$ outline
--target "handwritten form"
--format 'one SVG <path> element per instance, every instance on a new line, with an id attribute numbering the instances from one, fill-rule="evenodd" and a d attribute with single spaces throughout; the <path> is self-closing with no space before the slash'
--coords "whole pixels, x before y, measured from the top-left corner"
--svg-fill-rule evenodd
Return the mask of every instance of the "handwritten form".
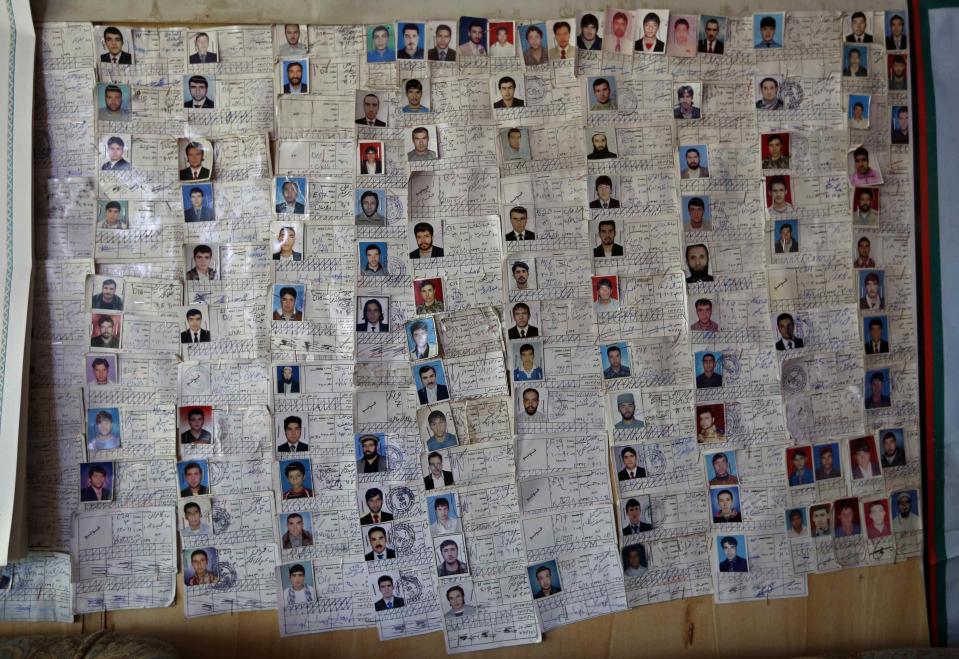
<path id="1" fill-rule="evenodd" d="M 38 289 L 32 350 L 49 368 L 31 377 L 32 446 L 48 459 L 30 461 L 31 491 L 56 492 L 53 514 L 30 524 L 34 547 L 72 552 L 72 571 L 41 553 L 35 570 L 16 566 L 8 601 L 30 579 L 59 584 L 51 604 L 4 615 L 59 617 L 72 590 L 74 612 L 169 605 L 182 577 L 187 617 L 276 607 L 281 636 L 375 626 L 382 640 L 442 630 L 450 653 L 537 642 L 553 627 L 632 607 L 707 594 L 726 602 L 806 595 L 806 574 L 906 559 L 921 548 L 909 136 L 897 119 L 909 106 L 908 81 L 882 46 L 885 14 L 800 13 L 698 18 L 700 32 L 719 24 L 718 41 L 687 58 L 652 52 L 562 44 L 615 16 L 586 12 L 547 31 L 546 60 L 519 35 L 520 49 L 453 43 L 443 58 L 442 34 L 459 35 L 458 20 L 375 25 L 152 28 L 49 23 L 38 30 L 45 83 L 38 98 L 37 185 L 46 192 L 37 223 Z M 421 35 L 412 51 L 376 50 L 382 31 Z M 873 38 L 855 45 L 863 18 Z"/>

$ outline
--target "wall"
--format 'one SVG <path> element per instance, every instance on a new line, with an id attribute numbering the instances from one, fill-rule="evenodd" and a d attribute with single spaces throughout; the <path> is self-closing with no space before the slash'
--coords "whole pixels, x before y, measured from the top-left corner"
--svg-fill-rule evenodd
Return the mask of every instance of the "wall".
<path id="1" fill-rule="evenodd" d="M 929 645 L 921 563 L 914 559 L 897 565 L 848 570 L 829 575 L 809 576 L 809 598 L 716 606 L 709 596 L 645 607 L 565 627 L 545 634 L 543 644 L 483 653 L 483 657 L 547 657 L 554 659 L 585 656 L 782 657 Z M 349 631 L 280 639 L 275 612 L 226 615 L 186 621 L 181 606 L 169 608 L 83 616 L 73 625 L 41 624 L 0 624 L 0 635 L 93 632 L 102 628 L 162 638 L 176 645 L 185 656 L 306 656 L 319 653 L 369 657 L 444 656 L 442 635 L 438 634 L 380 643 L 374 631 Z M 222 0 L 37 0 L 32 3 L 35 20 L 166 22 L 267 23 L 293 19 L 300 23 L 366 22 L 394 15 L 397 3 L 385 0 L 329 0 L 307 4 L 299 0 L 275 0 L 268 4 Z M 445 18 L 466 13 L 503 17 L 570 15 L 581 5 L 547 0 L 526 0 L 520 14 L 516 4 L 502 0 L 484 2 L 482 11 L 467 0 L 447 0 L 440 5 L 426 0 L 407 0 L 402 16 L 422 19 Z M 746 13 L 762 8 L 780 9 L 786 4 L 780 1 L 705 0 L 685 7 L 695 12 Z M 829 8 L 887 9 L 887 3 L 875 0 L 865 2 L 806 0 L 802 10 Z"/>

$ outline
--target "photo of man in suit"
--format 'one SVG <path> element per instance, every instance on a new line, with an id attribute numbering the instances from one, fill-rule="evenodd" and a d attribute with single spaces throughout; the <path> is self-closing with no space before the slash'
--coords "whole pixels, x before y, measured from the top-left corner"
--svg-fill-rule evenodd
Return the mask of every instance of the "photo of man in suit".
<path id="1" fill-rule="evenodd" d="M 720 572 L 748 572 L 748 560 L 738 555 L 738 540 L 732 536 L 726 536 L 719 540 L 725 559 L 720 562 L 719 568 Z"/>
<path id="2" fill-rule="evenodd" d="M 103 39 L 107 52 L 100 55 L 100 62 L 118 64 L 133 64 L 131 53 L 123 50 L 124 40 L 123 34 L 117 27 L 109 26 L 104 29 L 103 35 Z"/>
<path id="3" fill-rule="evenodd" d="M 212 444 L 212 434 L 207 430 L 202 427 L 205 425 L 205 413 L 203 409 L 198 407 L 191 408 L 187 415 L 187 419 L 189 427 L 180 435 L 180 440 L 181 444 Z"/>
<path id="4" fill-rule="evenodd" d="M 371 551 L 365 554 L 365 561 L 392 559 L 396 558 L 396 552 L 388 546 L 386 530 L 380 526 L 374 526 L 367 531 L 367 536 L 371 547 Z"/>
<path id="5" fill-rule="evenodd" d="M 780 226 L 779 233 L 779 237 L 774 246 L 774 253 L 791 253 L 799 251 L 798 240 L 793 238 L 793 229 L 790 223 L 785 223 Z"/>
<path id="6" fill-rule="evenodd" d="M 201 187 L 192 187 L 189 191 L 190 206 L 184 209 L 184 220 L 187 222 L 214 221 L 214 214 L 211 206 L 212 200 L 206 200 L 204 189 Z"/>
<path id="7" fill-rule="evenodd" d="M 179 180 L 184 181 L 202 181 L 209 180 L 211 173 L 208 167 L 203 167 L 202 163 L 204 158 L 204 147 L 199 143 L 194 141 L 188 143 L 185 148 L 185 154 L 188 166 L 179 171 Z"/>
<path id="8" fill-rule="evenodd" d="M 368 299 L 364 305 L 363 310 L 363 320 L 356 325 L 356 332 L 389 332 L 389 324 L 384 322 L 384 314 L 382 305 L 378 299 Z"/>
<path id="9" fill-rule="evenodd" d="M 428 464 L 429 470 L 427 474 L 424 478 L 424 486 L 426 490 L 431 490 L 449 486 L 454 484 L 453 471 L 443 470 L 443 463 L 444 459 L 442 454 L 436 451 L 433 451 L 428 454 Z"/>
<path id="10" fill-rule="evenodd" d="M 526 229 L 528 222 L 528 212 L 526 208 L 522 206 L 515 206 L 509 210 L 509 218 L 513 230 L 505 234 L 505 240 L 509 242 L 524 240 L 535 240 L 535 233 Z"/>
<path id="11" fill-rule="evenodd" d="M 275 213 L 282 213 L 305 214 L 305 206 L 303 202 L 298 201 L 300 194 L 299 184 L 293 180 L 287 180 L 282 184 L 281 191 L 283 200 L 275 205 Z"/>
<path id="12" fill-rule="evenodd" d="M 286 63 L 286 77 L 288 82 L 283 84 L 283 94 L 307 94 L 309 90 L 307 83 L 303 81 L 303 64 L 298 61 Z"/>
<path id="13" fill-rule="evenodd" d="M 363 116 L 356 119 L 355 124 L 376 127 L 385 127 L 387 123 L 377 118 L 380 110 L 380 100 L 376 94 L 370 93 L 364 96 L 363 101 Z"/>
<path id="14" fill-rule="evenodd" d="M 430 364 L 426 364 L 418 368 L 418 375 L 423 387 L 417 388 L 417 393 L 420 404 L 425 405 L 449 399 L 449 394 L 447 386 L 437 382 L 437 373 L 435 367 Z"/>
<path id="15" fill-rule="evenodd" d="M 292 415 L 285 418 L 283 424 L 286 441 L 277 448 L 278 452 L 291 453 L 309 451 L 309 445 L 301 441 L 302 431 L 302 419 L 298 416 Z"/>
<path id="16" fill-rule="evenodd" d="M 121 297 L 116 295 L 117 285 L 115 279 L 105 279 L 101 285 L 101 292 L 97 293 L 92 296 L 91 307 L 94 309 L 102 309 L 123 311 L 123 301 Z"/>
<path id="17" fill-rule="evenodd" d="M 621 458 L 625 468 L 619 470 L 617 476 L 619 481 L 630 480 L 632 479 L 645 478 L 647 474 L 645 469 L 638 465 L 638 458 L 636 450 L 632 446 L 627 446 L 621 450 Z"/>
<path id="18" fill-rule="evenodd" d="M 365 502 L 369 512 L 360 518 L 360 525 L 378 524 L 382 522 L 389 522 L 393 521 L 393 515 L 387 511 L 383 511 L 383 492 L 378 488 L 373 487 L 367 490 L 364 496 Z"/>
<path id="19" fill-rule="evenodd" d="M 897 437 L 894 432 L 888 431 L 883 434 L 881 442 L 882 446 L 882 451 L 880 457 L 881 466 L 884 468 L 889 467 L 903 466 L 907 463 L 904 449 L 899 447 Z"/>
<path id="20" fill-rule="evenodd" d="M 107 149 L 108 161 L 101 166 L 101 171 L 131 170 L 131 166 L 130 162 L 123 158 L 125 144 L 122 138 L 117 136 L 111 136 L 107 142 Z"/>
<path id="21" fill-rule="evenodd" d="M 201 244 L 194 247 L 193 252 L 193 257 L 194 267 L 186 272 L 186 278 L 189 281 L 202 280 L 212 280 L 216 279 L 216 269 L 211 266 L 213 257 L 213 252 L 210 246 Z"/>
<path id="22" fill-rule="evenodd" d="M 191 308 L 186 312 L 186 317 L 188 328 L 180 333 L 181 344 L 196 343 L 205 343 L 210 341 L 211 337 L 210 331 L 201 327 L 202 321 L 202 313 L 199 309 Z"/>
<path id="23" fill-rule="evenodd" d="M 93 502 L 112 501 L 112 491 L 106 486 L 107 478 L 107 470 L 105 466 L 101 464 L 93 464 L 90 468 L 87 475 L 88 485 L 81 490 L 80 500 L 83 502 Z"/>
<path id="24" fill-rule="evenodd" d="M 429 61 L 456 61 L 456 50 L 450 47 L 450 43 L 452 36 L 452 30 L 450 26 L 445 24 L 441 24 L 436 27 L 434 34 L 434 39 L 435 47 L 429 49 L 427 54 Z"/>
<path id="25" fill-rule="evenodd" d="M 864 344 L 865 354 L 883 354 L 889 352 L 889 345 L 888 341 L 882 338 L 884 326 L 881 318 L 876 317 L 869 320 L 868 325 L 868 335 Z"/>
<path id="26" fill-rule="evenodd" d="M 530 308 L 526 303 L 520 302 L 513 306 L 512 313 L 514 324 L 508 331 L 508 339 L 516 339 L 539 336 L 538 328 L 529 324 L 530 317 L 531 313 Z"/>
<path id="27" fill-rule="evenodd" d="M 698 52 L 709 54 L 724 54 L 724 41 L 718 38 L 720 27 L 719 21 L 715 18 L 710 17 L 706 21 L 703 28 L 705 35 L 705 39 L 698 40 Z"/>
<path id="28" fill-rule="evenodd" d="M 623 536 L 635 535 L 652 530 L 653 528 L 652 524 L 642 520 L 642 505 L 637 499 L 631 498 L 626 503 L 625 508 L 627 520 L 623 525 L 622 532 Z"/>
<path id="29" fill-rule="evenodd" d="M 782 313 L 777 316 L 777 328 L 781 338 L 775 344 L 776 349 L 780 351 L 804 347 L 803 339 L 795 336 L 795 322 L 793 316 L 788 313 Z"/>
<path id="30" fill-rule="evenodd" d="M 705 388 L 722 387 L 723 383 L 722 374 L 716 371 L 717 361 L 714 354 L 707 352 L 701 357 L 702 372 L 696 376 L 696 388 Z"/>
<path id="31" fill-rule="evenodd" d="M 378 612 L 402 607 L 406 604 L 404 598 L 394 595 L 394 582 L 392 577 L 388 575 L 382 575 L 377 582 L 382 597 L 374 603 L 374 609 Z"/>
<path id="32" fill-rule="evenodd" d="M 595 247 L 593 251 L 594 258 L 614 257 L 623 256 L 624 252 L 622 245 L 615 243 L 616 233 L 616 225 L 614 220 L 601 220 L 598 226 L 598 236 L 600 244 Z"/>
<path id="33" fill-rule="evenodd" d="M 206 77 L 199 75 L 192 75 L 188 81 L 188 87 L 191 98 L 186 100 L 184 104 L 184 108 L 195 108 L 210 109 L 214 108 L 214 101 L 207 97 L 209 89 L 209 84 Z"/>
<path id="34" fill-rule="evenodd" d="M 444 256 L 444 251 L 442 247 L 437 246 L 433 244 L 434 234 L 434 230 L 432 224 L 425 222 L 419 222 L 414 225 L 413 231 L 417 249 L 412 250 L 409 254 L 409 258 L 413 259 L 430 258 L 438 258 Z"/>
<path id="35" fill-rule="evenodd" d="M 190 55 L 189 60 L 189 64 L 218 63 L 218 58 L 217 53 L 209 51 L 210 40 L 209 35 L 205 32 L 198 32 L 194 38 L 194 43 L 196 52 Z"/>
<path id="36" fill-rule="evenodd" d="M 420 26 L 416 23 L 403 23 L 402 28 L 403 42 L 404 46 L 402 50 L 398 50 L 397 55 L 398 59 L 410 59 L 419 60 L 423 59 L 423 49 L 420 45 Z"/>
<path id="37" fill-rule="evenodd" d="M 292 513 L 287 516 L 286 523 L 287 530 L 281 537 L 283 549 L 291 549 L 301 547 L 312 546 L 314 543 L 312 534 L 304 528 L 304 519 L 300 513 Z"/>

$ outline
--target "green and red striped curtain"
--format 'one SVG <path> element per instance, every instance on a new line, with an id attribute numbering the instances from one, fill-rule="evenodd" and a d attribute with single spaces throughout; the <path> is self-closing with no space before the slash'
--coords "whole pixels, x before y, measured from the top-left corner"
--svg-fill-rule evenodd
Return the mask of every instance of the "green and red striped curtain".
<path id="1" fill-rule="evenodd" d="M 959 35 L 959 0 L 912 0 L 909 7 L 912 30 L 912 73 L 917 141 L 914 151 L 917 180 L 916 192 L 918 301 L 919 307 L 925 539 L 925 568 L 931 639 L 933 645 L 959 646 L 959 56 L 955 53 Z"/>

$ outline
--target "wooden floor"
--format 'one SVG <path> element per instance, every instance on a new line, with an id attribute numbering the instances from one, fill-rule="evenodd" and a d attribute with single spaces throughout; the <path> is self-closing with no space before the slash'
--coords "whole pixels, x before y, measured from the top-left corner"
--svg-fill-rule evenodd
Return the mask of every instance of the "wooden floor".
<path id="1" fill-rule="evenodd" d="M 476 656 L 512 658 L 523 657 L 557 659 L 580 657 L 781 657 L 804 656 L 901 647 L 924 647 L 928 645 L 927 622 L 920 560 L 915 559 L 896 565 L 851 570 L 809 577 L 809 598 L 715 606 L 710 596 L 645 607 L 560 628 L 545 635 L 543 644 L 485 652 Z M 248 657 L 277 658 L 319 656 L 379 658 L 436 657 L 445 655 L 441 633 L 380 643 L 375 631 L 347 631 L 280 639 L 275 612 L 215 616 L 186 621 L 178 604 L 170 608 L 88 615 L 75 624 L 0 624 L 1 636 L 34 634 L 95 632 L 103 626 L 115 631 L 157 637 L 174 644 L 185 657 Z"/>

